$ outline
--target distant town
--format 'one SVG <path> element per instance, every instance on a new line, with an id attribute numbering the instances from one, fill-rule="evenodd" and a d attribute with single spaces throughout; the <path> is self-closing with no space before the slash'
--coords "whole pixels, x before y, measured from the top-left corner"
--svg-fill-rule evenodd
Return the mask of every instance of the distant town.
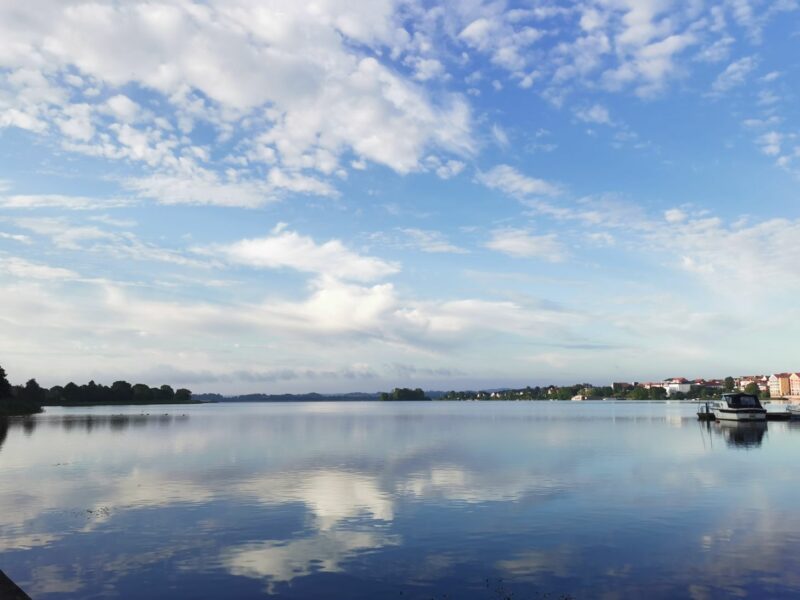
<path id="1" fill-rule="evenodd" d="M 43 406 L 70 406 L 239 402 L 367 401 L 371 400 L 396 401 L 442 400 L 447 401 L 472 400 L 587 400 L 593 399 L 656 400 L 713 399 L 725 392 L 739 391 L 756 395 L 763 399 L 769 398 L 800 402 L 800 372 L 789 372 L 766 375 L 729 376 L 722 379 L 690 379 L 679 377 L 652 382 L 615 382 L 607 386 L 580 383 L 566 386 L 528 386 L 524 388 L 469 391 L 425 391 L 420 388 L 394 388 L 391 392 L 331 394 L 251 394 L 236 396 L 225 396 L 213 393 L 193 394 L 188 388 L 175 390 L 167 384 L 155 388 L 139 383 L 133 385 L 125 381 L 116 381 L 110 386 L 90 382 L 79 386 L 71 382 L 64 386 L 42 387 L 33 378 L 24 385 L 12 385 L 6 377 L 5 371 L 0 366 L 0 417 L 33 414 L 41 411 Z"/>
<path id="2" fill-rule="evenodd" d="M 619 398 L 635 400 L 662 399 L 701 399 L 718 397 L 724 392 L 740 391 L 756 395 L 762 398 L 782 398 L 800 401 L 800 372 L 766 375 L 751 375 L 735 377 L 730 376 L 723 379 L 690 379 L 679 377 L 652 382 L 615 382 L 608 386 L 597 386 L 586 383 L 564 386 L 531 387 L 490 391 L 449 391 L 440 396 L 444 400 L 537 400 L 548 399 L 571 400 L 583 400 L 599 398 Z"/>

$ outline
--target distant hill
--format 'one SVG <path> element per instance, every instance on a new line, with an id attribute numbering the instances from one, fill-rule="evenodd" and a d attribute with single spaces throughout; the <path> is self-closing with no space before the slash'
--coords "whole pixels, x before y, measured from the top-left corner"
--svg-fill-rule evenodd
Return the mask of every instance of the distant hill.
<path id="1" fill-rule="evenodd" d="M 334 394 L 306 393 L 307 394 L 250 394 L 234 396 L 225 396 L 215 393 L 197 394 L 193 395 L 193 400 L 203 402 L 319 402 L 342 401 L 373 401 L 378 399 L 379 393 L 354 393 Z"/>
<path id="2" fill-rule="evenodd" d="M 381 394 L 377 392 L 373 393 L 350 392 L 338 394 L 311 393 L 299 394 L 250 394 L 231 396 L 226 396 L 216 393 L 192 394 L 192 400 L 198 402 L 317 402 L 352 401 L 377 401 Z M 440 399 L 446 392 L 440 391 L 428 391 L 425 396 L 432 399 Z"/>

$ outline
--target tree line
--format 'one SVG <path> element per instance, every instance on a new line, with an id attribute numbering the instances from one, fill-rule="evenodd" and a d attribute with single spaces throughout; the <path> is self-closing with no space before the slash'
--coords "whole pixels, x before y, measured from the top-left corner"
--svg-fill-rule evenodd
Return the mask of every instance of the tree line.
<path id="1" fill-rule="evenodd" d="M 430 399 L 421 388 L 412 389 L 408 388 L 395 388 L 391 393 L 384 392 L 380 393 L 379 398 L 382 401 L 425 401 Z"/>
<path id="2" fill-rule="evenodd" d="M 42 411 L 42 396 L 40 392 L 41 388 L 36 384 L 35 380 L 31 380 L 24 386 L 12 386 L 8 380 L 4 369 L 0 365 L 0 417 L 4 416 L 25 415 L 34 414 Z"/>
<path id="3" fill-rule="evenodd" d="M 442 396 L 442 400 L 568 400 L 576 396 L 595 399 L 610 398 L 637 400 L 662 400 L 667 398 L 680 400 L 690 398 L 708 399 L 719 398 L 723 391 L 728 392 L 734 389 L 734 378 L 726 378 L 722 389 L 700 385 L 692 385 L 689 392 L 674 392 L 668 396 L 666 388 L 659 386 L 644 387 L 640 385 L 618 384 L 611 386 L 594 386 L 588 383 L 580 383 L 568 386 L 540 386 L 492 391 L 449 391 Z M 744 388 L 744 392 L 765 398 L 769 398 L 769 392 L 760 391 L 755 383 L 750 383 Z"/>
<path id="4" fill-rule="evenodd" d="M 0 366 L 0 416 L 33 414 L 41 411 L 43 406 L 68 406 L 188 403 L 192 402 L 192 392 L 184 388 L 174 389 L 168 385 L 153 387 L 141 383 L 131 384 L 126 381 L 115 381 L 110 387 L 91 381 L 87 384 L 80 385 L 70 382 L 63 386 L 54 386 L 48 389 L 39 385 L 35 379 L 31 379 L 24 385 L 13 385 L 8 381 L 5 370 Z"/>

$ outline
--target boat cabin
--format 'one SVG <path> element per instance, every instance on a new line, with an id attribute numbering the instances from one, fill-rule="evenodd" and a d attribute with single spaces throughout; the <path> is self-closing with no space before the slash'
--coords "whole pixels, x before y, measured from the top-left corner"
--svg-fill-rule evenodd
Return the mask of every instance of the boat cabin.
<path id="1" fill-rule="evenodd" d="M 759 409 L 763 408 L 757 396 L 743 393 L 726 393 L 722 395 L 722 401 L 726 403 L 728 408 L 735 409 Z"/>

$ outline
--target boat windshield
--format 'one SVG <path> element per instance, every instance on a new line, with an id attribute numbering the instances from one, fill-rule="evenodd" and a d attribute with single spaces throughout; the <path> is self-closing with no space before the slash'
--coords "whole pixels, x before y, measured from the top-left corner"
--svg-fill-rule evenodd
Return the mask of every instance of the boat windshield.
<path id="1" fill-rule="evenodd" d="M 733 408 L 759 408 L 761 407 L 760 403 L 756 397 L 751 395 L 733 395 L 726 398 L 730 407 Z"/>

